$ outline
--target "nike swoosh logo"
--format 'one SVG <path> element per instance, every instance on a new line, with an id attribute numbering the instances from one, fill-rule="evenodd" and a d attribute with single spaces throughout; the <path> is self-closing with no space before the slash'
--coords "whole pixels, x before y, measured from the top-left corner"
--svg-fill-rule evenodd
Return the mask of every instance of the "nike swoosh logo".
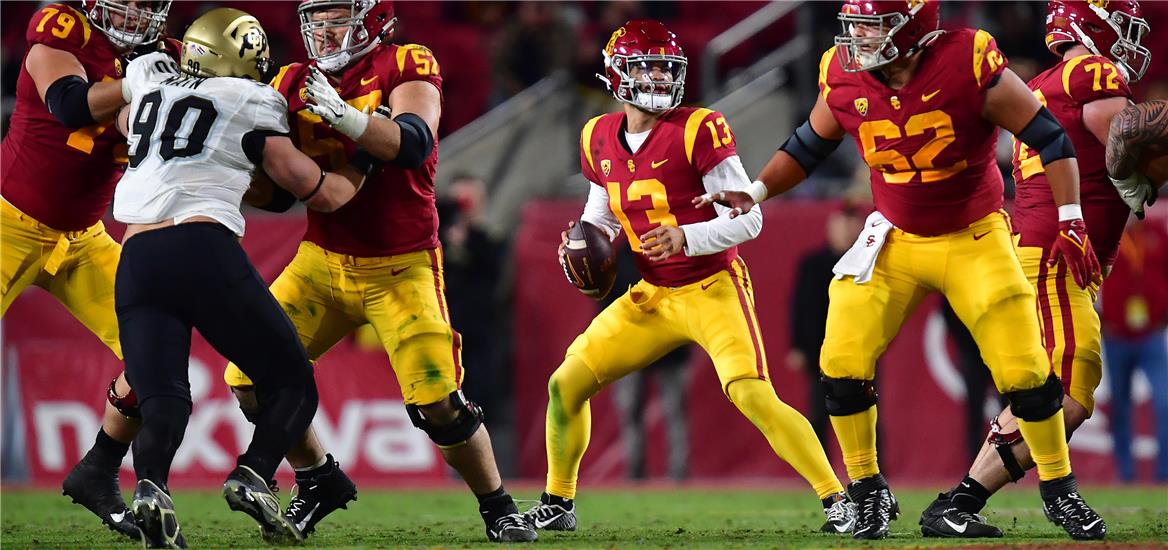
<path id="1" fill-rule="evenodd" d="M 968 522 L 960 524 L 956 524 L 951 521 L 947 518 L 942 518 L 945 523 L 947 524 L 958 533 L 962 534 L 967 530 Z"/>
<path id="2" fill-rule="evenodd" d="M 704 284 L 701 285 L 701 289 L 704 291 L 717 282 L 718 281 L 711 281 L 710 283 Z"/>
<path id="3" fill-rule="evenodd" d="M 1088 530 L 1092 528 L 1100 522 L 1102 521 L 1101 517 L 1100 519 L 1097 519 L 1089 524 L 1083 526 L 1083 530 Z"/>
<path id="4" fill-rule="evenodd" d="M 110 519 L 115 523 L 120 523 L 124 520 L 125 512 L 118 512 L 116 513 L 110 513 Z"/>
<path id="5" fill-rule="evenodd" d="M 666 163 L 669 159 L 659 161 L 651 163 L 651 169 L 655 169 L 662 165 Z"/>
<path id="6" fill-rule="evenodd" d="M 872 222 L 870 225 L 869 223 L 870 227 L 876 227 L 883 224 L 883 222 L 878 221 L 876 222 Z"/>
<path id="7" fill-rule="evenodd" d="M 924 102 L 928 102 L 930 100 L 940 92 L 940 90 L 938 89 L 931 93 L 927 94 L 922 94 L 921 98 L 923 103 Z"/>
<path id="8" fill-rule="evenodd" d="M 979 234 L 972 235 L 974 240 L 979 240 L 990 233 L 990 231 L 986 231 L 986 232 Z"/>
<path id="9" fill-rule="evenodd" d="M 395 269 L 391 269 L 391 276 L 396 276 L 408 269 L 409 269 L 409 266 Z"/>
<path id="10" fill-rule="evenodd" d="M 545 521 L 539 520 L 541 519 L 536 518 L 534 522 L 536 527 L 541 529 L 551 524 L 560 517 L 557 515 Z"/>
<path id="11" fill-rule="evenodd" d="M 296 525 L 298 529 L 303 532 L 314 515 L 315 511 L 319 508 L 320 504 L 321 503 L 317 503 L 304 517 L 302 521 L 298 522 Z"/>
<path id="12" fill-rule="evenodd" d="M 377 80 L 379 76 L 375 75 L 374 76 L 366 78 L 364 78 L 360 80 L 360 84 L 363 86 L 367 85 Z"/>

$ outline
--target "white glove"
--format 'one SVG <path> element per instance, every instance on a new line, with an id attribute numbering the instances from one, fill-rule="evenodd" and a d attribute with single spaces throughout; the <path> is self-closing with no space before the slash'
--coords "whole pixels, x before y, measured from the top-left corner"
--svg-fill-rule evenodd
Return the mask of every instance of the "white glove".
<path id="1" fill-rule="evenodd" d="M 315 67 L 311 67 L 309 75 L 306 81 L 307 101 L 307 106 L 310 111 L 320 117 L 333 128 L 355 141 L 365 132 L 370 117 L 353 107 L 344 101 L 322 73 Z"/>
<path id="2" fill-rule="evenodd" d="M 1150 206 L 1155 202 L 1158 192 L 1156 188 L 1143 174 L 1133 171 L 1132 175 L 1127 178 L 1121 179 L 1109 178 L 1124 202 L 1140 220 L 1144 219 L 1144 210 L 1145 204 Z"/>

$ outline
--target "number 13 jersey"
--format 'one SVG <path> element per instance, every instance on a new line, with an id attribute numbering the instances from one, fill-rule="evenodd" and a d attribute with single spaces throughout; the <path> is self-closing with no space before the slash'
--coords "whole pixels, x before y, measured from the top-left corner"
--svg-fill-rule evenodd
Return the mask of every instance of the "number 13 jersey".
<path id="1" fill-rule="evenodd" d="M 922 50 L 916 72 L 901 89 L 893 89 L 877 78 L 876 72 L 845 73 L 836 57 L 842 53 L 834 47 L 821 56 L 819 78 L 820 92 L 838 123 L 851 135 L 870 170 L 875 207 L 898 228 L 917 235 L 932 236 L 954 232 L 1002 207 L 1003 181 L 995 160 L 996 125 L 980 117 L 987 92 L 1008 64 L 990 34 L 983 30 L 959 29 L 943 33 Z"/>
<path id="2" fill-rule="evenodd" d="M 199 78 L 180 72 L 176 63 L 165 55 L 156 53 L 138 58 L 128 66 L 126 77 L 133 93 L 129 121 L 129 165 L 115 192 L 114 217 L 124 223 L 155 223 L 172 219 L 177 223 L 196 215 L 210 216 L 240 236 L 245 226 L 239 207 L 262 153 L 263 135 L 288 133 L 287 106 L 283 97 L 268 85 L 247 79 L 231 77 Z"/>

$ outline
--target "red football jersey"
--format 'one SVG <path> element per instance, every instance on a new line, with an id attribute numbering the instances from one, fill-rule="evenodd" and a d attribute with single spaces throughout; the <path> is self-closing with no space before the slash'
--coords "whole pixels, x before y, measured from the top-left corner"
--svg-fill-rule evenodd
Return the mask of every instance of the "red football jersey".
<path id="1" fill-rule="evenodd" d="M 1106 144 L 1099 141 L 1082 122 L 1083 105 L 1096 100 L 1112 97 L 1131 97 L 1130 89 L 1113 63 L 1102 56 L 1086 55 L 1063 61 L 1032 79 L 1028 84 L 1039 100 L 1049 109 L 1066 131 L 1074 146 L 1080 177 L 1080 200 L 1092 245 L 1102 265 L 1109 265 L 1114 262 L 1130 210 L 1122 200 L 1108 178 L 1105 163 Z M 1033 150 L 1014 139 L 1013 177 L 1017 183 L 1013 227 L 1020 236 L 1021 246 L 1049 247 L 1058 233 L 1058 217 L 1051 190 L 1040 158 Z"/>
<path id="2" fill-rule="evenodd" d="M 849 73 L 842 70 L 834 47 L 821 56 L 819 77 L 821 93 L 838 123 L 851 135 L 862 157 L 871 168 L 871 183 L 875 205 L 896 227 L 916 235 L 934 236 L 959 230 L 1002 207 L 1003 182 L 994 157 L 997 127 L 981 117 L 986 91 L 1007 64 L 991 35 L 984 30 L 960 29 L 943 33 L 919 55 L 923 56 L 911 80 L 900 89 L 892 89 L 870 72 Z"/>
<path id="3" fill-rule="evenodd" d="M 309 210 L 305 239 L 333 252 L 363 257 L 380 257 L 438 247 L 438 219 L 435 203 L 434 182 L 438 161 L 437 140 L 433 151 L 420 169 L 408 170 L 389 163 L 384 164 L 368 177 L 362 188 L 352 200 L 331 214 Z M 387 104 L 390 93 L 396 86 L 409 81 L 427 81 L 442 90 L 438 63 L 429 49 L 418 45 L 385 44 L 373 50 L 345 70 L 338 88 L 340 96 L 360 111 L 372 112 L 378 106 Z M 271 84 L 287 99 L 292 137 L 300 149 L 325 170 L 342 168 L 357 148 L 357 143 L 333 129 L 306 108 L 305 82 L 310 64 L 295 63 L 282 68 Z"/>
<path id="4" fill-rule="evenodd" d="M 82 230 L 96 223 L 109 207 L 115 187 L 127 163 L 125 138 L 113 126 L 113 120 L 77 130 L 70 130 L 51 114 L 39 95 L 34 82 L 22 61 L 17 84 L 16 102 L 8 133 L 0 146 L 2 172 L 0 194 L 18 209 L 50 227 L 64 231 Z M 121 78 L 123 67 L 116 49 L 99 29 L 94 29 L 79 10 L 60 4 L 49 4 L 33 15 L 25 32 L 28 45 L 40 44 L 73 54 L 82 65 L 90 83 Z"/>
<path id="5" fill-rule="evenodd" d="M 715 254 L 694 257 L 678 254 L 658 263 L 643 256 L 639 236 L 661 225 L 679 226 L 716 219 L 717 213 L 711 205 L 697 210 L 690 201 L 705 193 L 702 177 L 725 159 L 736 154 L 734 136 L 723 114 L 708 109 L 682 107 L 667 112 L 659 119 L 635 155 L 630 152 L 621 136 L 627 128 L 624 112 L 609 113 L 592 119 L 584 126 L 581 136 L 581 172 L 589 181 L 606 188 L 610 209 L 620 221 L 636 259 L 641 276 L 653 285 L 674 287 L 693 283 L 727 267 L 737 256 L 737 246 Z"/>

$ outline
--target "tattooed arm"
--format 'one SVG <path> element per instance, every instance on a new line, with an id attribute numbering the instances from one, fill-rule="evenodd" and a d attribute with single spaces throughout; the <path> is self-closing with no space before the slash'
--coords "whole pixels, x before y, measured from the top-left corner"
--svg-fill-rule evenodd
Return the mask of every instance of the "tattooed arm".
<path id="1" fill-rule="evenodd" d="M 1131 177 L 1141 153 L 1146 146 L 1157 143 L 1168 143 L 1168 100 L 1153 100 L 1127 107 L 1112 119 L 1107 146 L 1106 161 L 1108 172 L 1114 179 L 1125 179 Z"/>

